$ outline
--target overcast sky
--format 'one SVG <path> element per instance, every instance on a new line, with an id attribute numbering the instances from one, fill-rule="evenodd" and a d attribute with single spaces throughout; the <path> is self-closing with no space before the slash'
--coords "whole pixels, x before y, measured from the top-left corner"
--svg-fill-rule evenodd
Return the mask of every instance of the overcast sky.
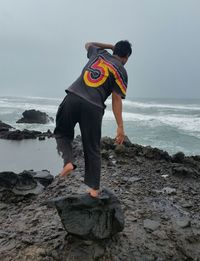
<path id="1" fill-rule="evenodd" d="M 99 1 L 89 0 L 0 0 L 0 95 L 61 97 L 65 95 L 64 91 L 80 74 L 82 68 L 87 60 L 84 46 L 85 42 L 94 41 L 114 43 L 122 39 L 127 39 L 133 44 L 133 53 L 126 66 L 129 78 L 128 97 L 175 98 L 200 98 L 200 0 L 103 0 Z"/>

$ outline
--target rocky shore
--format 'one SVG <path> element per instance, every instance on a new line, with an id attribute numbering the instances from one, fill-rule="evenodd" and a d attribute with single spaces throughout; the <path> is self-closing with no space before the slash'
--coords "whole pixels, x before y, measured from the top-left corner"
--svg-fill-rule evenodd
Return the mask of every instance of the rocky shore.
<path id="1" fill-rule="evenodd" d="M 43 139 L 48 138 L 49 138 L 53 137 L 53 133 L 49 130 L 45 132 L 43 132 L 32 130 L 28 130 L 26 129 L 22 130 L 16 129 L 9 125 L 1 121 L 0 122 L 0 139 L 13 140 L 33 139 L 45 140 Z"/>
<path id="2" fill-rule="evenodd" d="M 0 260 L 7 261 L 16 260 L 53 261 L 76 260 L 125 261 L 143 260 L 147 261 L 176 260 L 200 260 L 200 156 L 193 156 L 187 157 L 181 152 L 171 156 L 167 152 L 154 148 L 133 144 L 127 139 L 123 145 L 115 145 L 113 140 L 106 137 L 102 139 L 102 166 L 101 187 L 110 189 L 120 200 L 125 219 L 125 229 L 110 239 L 98 240 L 84 240 L 68 234 L 62 224 L 56 209 L 52 204 L 53 200 L 66 194 L 79 193 L 83 183 L 84 169 L 84 161 L 80 136 L 74 140 L 74 154 L 78 168 L 69 176 L 65 179 L 56 178 L 38 194 L 32 194 L 18 195 L 11 191 L 0 190 Z"/>

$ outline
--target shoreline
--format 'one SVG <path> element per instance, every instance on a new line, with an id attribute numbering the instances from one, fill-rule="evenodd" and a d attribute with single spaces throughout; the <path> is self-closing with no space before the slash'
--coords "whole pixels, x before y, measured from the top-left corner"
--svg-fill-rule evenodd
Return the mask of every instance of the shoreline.
<path id="1" fill-rule="evenodd" d="M 24 170 L 28 170 L 35 169 L 35 166 L 37 166 L 38 170 L 43 170 L 48 169 L 55 177 L 63 167 L 63 162 L 61 156 L 58 155 L 56 148 L 56 143 L 55 138 L 51 137 L 43 140 L 35 139 L 10 140 L 8 139 L 0 139 L 0 171 L 8 171 L 21 172 Z M 166 151 L 156 147 L 152 147 L 149 145 L 146 146 L 132 143 L 133 144 L 140 147 L 144 149 L 157 150 L 163 151 L 163 152 L 168 154 L 171 157 L 177 153 L 181 153 L 185 155 L 185 157 L 200 157 L 200 154 L 193 155 L 186 155 L 181 151 L 177 151 L 176 153 L 172 154 Z M 102 140 L 107 137 L 108 136 L 102 137 Z M 75 139 L 81 135 L 77 135 Z"/>

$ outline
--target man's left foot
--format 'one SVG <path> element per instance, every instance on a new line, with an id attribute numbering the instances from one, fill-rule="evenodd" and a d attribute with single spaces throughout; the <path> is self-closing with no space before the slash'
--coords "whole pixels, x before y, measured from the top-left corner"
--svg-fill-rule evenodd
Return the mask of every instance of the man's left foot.
<path id="1" fill-rule="evenodd" d="M 59 176 L 62 177 L 66 177 L 67 176 L 73 171 L 74 167 L 72 163 L 67 163 L 64 167 L 62 171 Z"/>

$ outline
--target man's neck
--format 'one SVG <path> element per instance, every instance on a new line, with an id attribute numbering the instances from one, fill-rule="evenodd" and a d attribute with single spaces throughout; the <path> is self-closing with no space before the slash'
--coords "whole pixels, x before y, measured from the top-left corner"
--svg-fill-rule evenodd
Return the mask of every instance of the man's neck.
<path id="1" fill-rule="evenodd" d="M 123 64 L 123 58 L 118 56 L 119 55 L 113 55 L 115 58 Z"/>

